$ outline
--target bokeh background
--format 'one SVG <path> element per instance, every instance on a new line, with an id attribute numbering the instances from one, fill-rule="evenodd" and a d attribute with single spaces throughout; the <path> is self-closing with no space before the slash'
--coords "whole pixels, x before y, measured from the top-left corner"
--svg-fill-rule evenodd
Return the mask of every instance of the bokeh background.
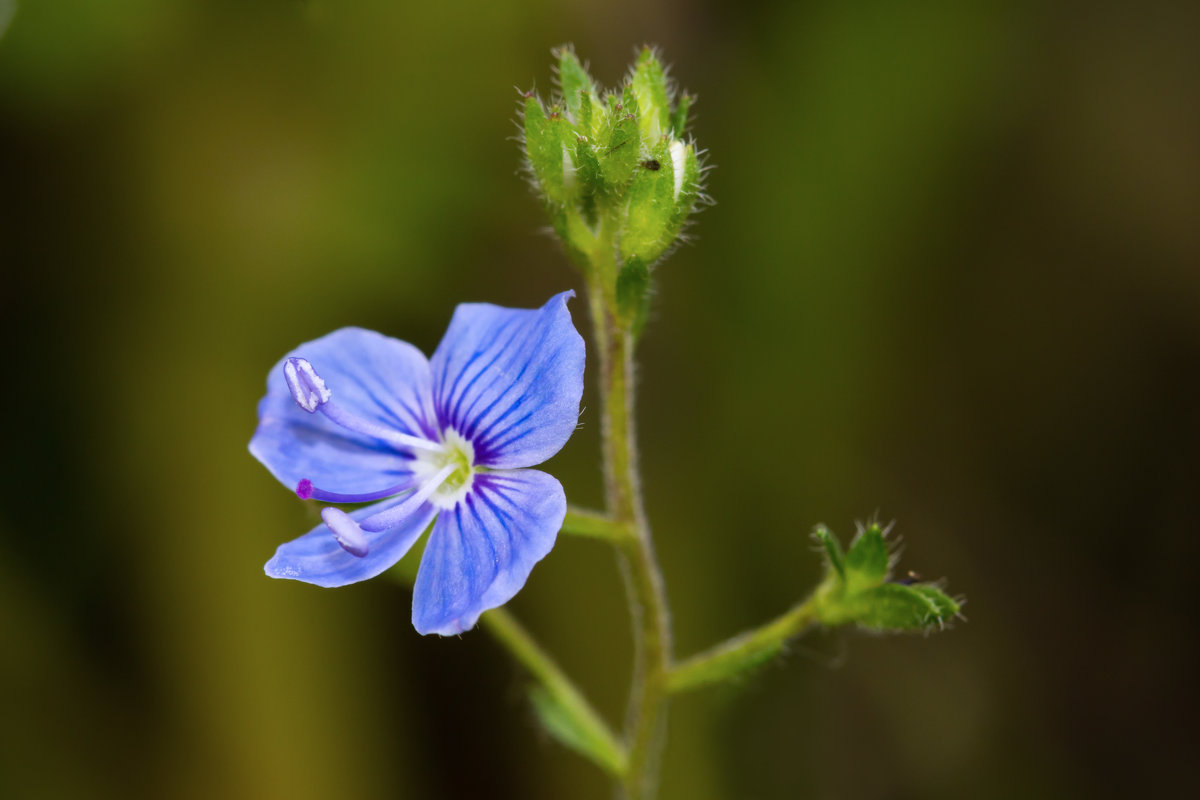
<path id="1" fill-rule="evenodd" d="M 291 346 L 348 323 L 378 329 L 432 351 L 458 301 L 531 306 L 577 284 L 518 171 L 514 87 L 550 89 L 550 47 L 571 40 L 604 84 L 618 83 L 638 43 L 655 42 L 700 101 L 692 131 L 715 165 L 694 241 L 660 267 L 654 319 L 642 349 L 640 420 L 647 501 L 674 610 L 680 656 L 782 612 L 819 577 L 808 531 L 819 520 L 846 534 L 872 513 L 897 521 L 907 567 L 968 595 L 967 622 L 930 638 L 814 635 L 745 684 L 675 701 L 662 782 L 664 798 L 1054 798 L 1161 795 L 1196 783 L 1196 507 L 1200 475 L 1200 16 L 1194 3 L 1020 3 L 516 2 L 467 3 L 0 0 L 0 312 L 6 428 L 0 455 L 0 797 L 608 798 L 601 773 L 540 733 L 525 700 L 526 678 L 484 634 L 424 640 L 409 627 L 410 592 L 383 580 L 332 592 L 264 578 L 260 567 L 278 544 L 308 529 L 314 514 L 246 453 L 267 368 Z M 631 650 L 617 568 L 602 544 L 564 538 L 512 606 L 614 721 L 622 711 Z M 599 504 L 597 400 L 589 394 L 582 429 L 550 466 L 576 504 Z"/>

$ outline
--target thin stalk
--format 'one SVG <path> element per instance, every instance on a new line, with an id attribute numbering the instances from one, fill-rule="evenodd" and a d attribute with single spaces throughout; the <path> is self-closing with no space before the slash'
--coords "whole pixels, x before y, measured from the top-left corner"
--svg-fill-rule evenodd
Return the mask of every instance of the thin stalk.
<path id="1" fill-rule="evenodd" d="M 631 526 L 625 523 L 616 521 L 606 515 L 599 512 L 575 508 L 569 506 L 562 527 L 562 532 L 571 535 L 604 540 L 619 544 L 629 539 L 634 535 Z"/>
<path id="2" fill-rule="evenodd" d="M 590 745 L 577 750 L 618 778 L 626 771 L 626 756 L 623 747 L 600 716 L 552 658 L 546 653 L 512 615 L 501 607 L 483 613 L 479 622 L 516 660 L 528 670 L 552 699 L 557 709 L 568 716 L 573 729 L 580 732 Z"/>
<path id="3" fill-rule="evenodd" d="M 741 634 L 674 666 L 669 673 L 668 688 L 671 693 L 680 693 L 727 680 L 735 675 L 764 663 L 782 651 L 789 640 L 796 638 L 818 622 L 821 597 L 832 583 L 828 580 L 807 599 L 767 624 Z"/>
<path id="4" fill-rule="evenodd" d="M 620 547 L 634 632 L 635 666 L 626 720 L 628 765 L 622 785 L 628 800 L 646 800 L 655 796 L 659 761 L 667 713 L 667 680 L 670 667 L 671 635 L 665 592 L 641 498 L 634 421 L 634 335 L 617 319 L 615 291 L 616 266 L 611 235 L 601 235 L 589 269 L 589 302 L 599 363 L 602 426 L 601 435 L 607 511 L 612 520 L 629 526 L 633 534 Z"/>
<path id="5" fill-rule="evenodd" d="M 541 687 L 568 721 L 571 729 L 581 735 L 575 750 L 620 780 L 626 770 L 627 759 L 624 747 L 603 719 L 550 655 L 537 643 L 529 632 L 505 608 L 495 608 L 481 615 L 479 623 L 503 648 L 537 680 Z M 410 587 L 415 579 L 417 561 L 407 557 L 389 571 L 390 577 Z"/>

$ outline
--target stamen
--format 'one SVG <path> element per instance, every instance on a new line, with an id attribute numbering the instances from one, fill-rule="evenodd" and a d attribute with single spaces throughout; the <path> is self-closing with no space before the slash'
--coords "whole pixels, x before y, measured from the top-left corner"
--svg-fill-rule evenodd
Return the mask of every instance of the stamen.
<path id="1" fill-rule="evenodd" d="M 409 435 L 377 424 L 357 416 L 331 402 L 326 402 L 318 407 L 326 417 L 336 424 L 348 430 L 376 438 L 403 447 L 440 452 L 444 449 L 442 445 L 419 437 Z"/>
<path id="2" fill-rule="evenodd" d="M 453 463 L 446 465 L 426 482 L 413 494 L 398 505 L 366 518 L 361 524 L 363 531 L 376 532 L 385 530 L 399 524 L 410 515 L 436 491 L 451 474 L 460 469 L 460 465 Z"/>
<path id="3" fill-rule="evenodd" d="M 332 393 L 308 360 L 296 357 L 286 359 L 284 366 L 285 380 L 295 402 L 309 414 L 319 410 L 335 424 L 348 430 L 382 440 L 401 447 L 440 452 L 444 450 L 442 445 L 423 438 L 403 433 L 359 417 L 331 402 Z"/>
<path id="4" fill-rule="evenodd" d="M 342 548 L 352 555 L 359 558 L 365 557 L 369 551 L 369 543 L 358 523 L 342 510 L 332 507 L 322 509 L 321 515 L 324 522 L 331 530 L 335 539 Z"/>
<path id="5" fill-rule="evenodd" d="M 359 494 L 345 494 L 326 491 L 315 487 L 309 479 L 304 479 L 299 482 L 296 489 L 296 493 L 301 500 L 314 499 L 322 502 L 337 503 L 357 503 L 370 502 L 392 496 L 412 487 L 415 483 L 415 478 L 409 477 L 405 481 L 378 491 Z"/>
<path id="6" fill-rule="evenodd" d="M 317 409 L 330 400 L 331 394 L 325 383 L 306 359 L 293 357 L 287 359 L 284 365 L 285 380 L 295 402 L 308 413 L 314 413 Z"/>

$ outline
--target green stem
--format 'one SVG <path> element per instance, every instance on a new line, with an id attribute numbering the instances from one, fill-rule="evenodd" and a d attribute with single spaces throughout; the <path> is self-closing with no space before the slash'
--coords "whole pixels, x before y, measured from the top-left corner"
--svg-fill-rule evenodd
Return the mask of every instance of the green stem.
<path id="1" fill-rule="evenodd" d="M 615 292 L 618 271 L 612 231 L 602 230 L 586 270 L 596 349 L 599 360 L 602 425 L 601 437 L 607 511 L 612 520 L 627 526 L 633 535 L 621 542 L 622 566 L 625 573 L 635 641 L 635 667 L 626 719 L 626 733 L 629 762 L 622 786 L 629 800 L 645 800 L 654 797 L 667 711 L 667 678 L 670 667 L 671 633 L 664 588 L 643 507 L 637 468 L 634 417 L 634 337 L 631 329 L 619 322 Z"/>
<path id="2" fill-rule="evenodd" d="M 668 686 L 670 693 L 680 693 L 727 680 L 734 675 L 764 663 L 779 653 L 790 640 L 802 634 L 819 621 L 819 608 L 824 595 L 835 583 L 828 578 L 810 597 L 774 620 L 758 628 L 746 632 L 676 665 L 670 672 Z"/>
<path id="3" fill-rule="evenodd" d="M 632 529 L 628 524 L 616 521 L 604 514 L 594 511 L 568 507 L 567 514 L 562 526 L 562 532 L 572 535 L 605 540 L 618 544 L 629 539 L 634 535 Z"/>
<path id="4" fill-rule="evenodd" d="M 609 727 L 553 659 L 505 608 L 497 608 L 485 612 L 478 623 L 520 664 L 537 680 L 570 732 L 560 738 L 571 739 L 575 750 L 619 779 L 626 771 L 627 759 L 624 748 Z M 408 586 L 412 585 L 415 579 L 417 560 L 407 557 L 389 571 L 390 577 Z"/>
<path id="5" fill-rule="evenodd" d="M 567 726 L 580 741 L 575 749 L 616 777 L 623 775 L 626 770 L 626 756 L 623 748 L 607 725 L 556 663 L 536 642 L 511 614 L 501 607 L 484 613 L 479 623 L 522 665 L 537 679 L 557 710 L 567 717 Z"/>

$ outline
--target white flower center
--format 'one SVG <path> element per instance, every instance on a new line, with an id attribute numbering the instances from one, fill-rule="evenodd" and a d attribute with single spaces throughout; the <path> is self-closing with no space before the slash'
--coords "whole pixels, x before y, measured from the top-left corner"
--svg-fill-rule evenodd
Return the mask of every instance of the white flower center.
<path id="1" fill-rule="evenodd" d="M 428 502 L 440 509 L 449 509 L 461 501 L 471 489 L 475 472 L 474 461 L 474 446 L 454 429 L 448 429 L 443 434 L 441 448 L 435 451 L 416 450 L 412 469 L 418 480 L 424 482 L 433 478 L 448 466 L 456 467 L 442 481 L 429 497 Z"/>

